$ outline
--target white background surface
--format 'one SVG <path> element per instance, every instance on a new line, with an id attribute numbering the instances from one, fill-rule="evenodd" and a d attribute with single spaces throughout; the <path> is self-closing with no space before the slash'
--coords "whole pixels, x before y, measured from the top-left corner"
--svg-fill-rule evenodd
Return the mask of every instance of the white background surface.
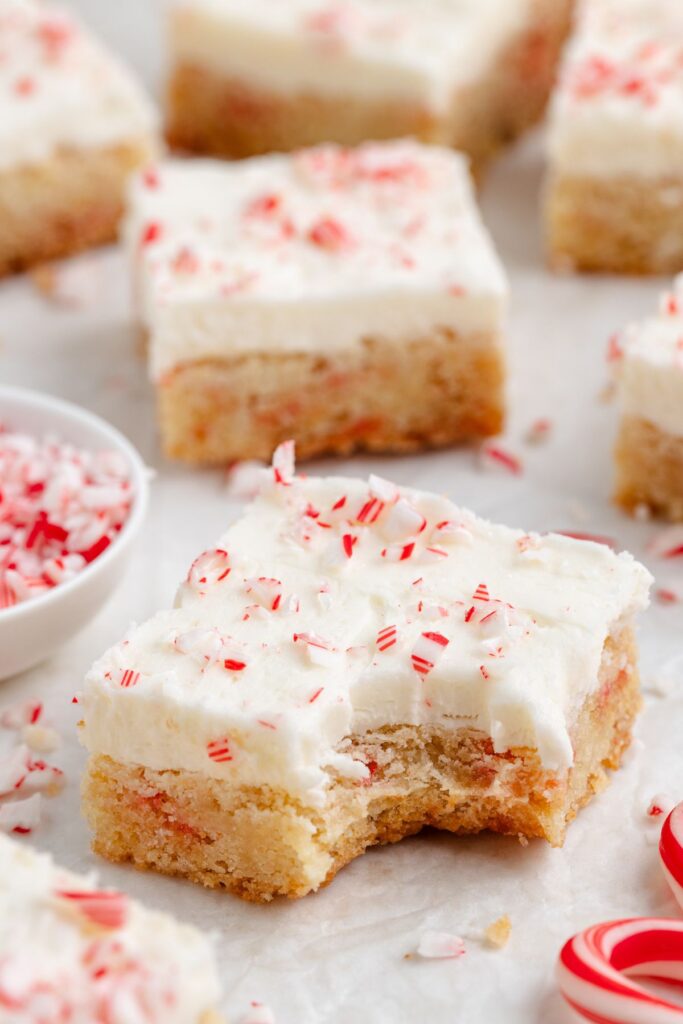
<path id="1" fill-rule="evenodd" d="M 234 1022 L 254 998 L 270 1004 L 279 1024 L 413 1024 L 561 1024 L 568 1019 L 554 988 L 553 965 L 561 944 L 574 930 L 604 918 L 650 913 L 675 916 L 676 909 L 659 872 L 656 846 L 647 843 L 644 813 L 651 796 L 662 791 L 683 799 L 683 679 L 667 698 L 650 696 L 637 728 L 638 739 L 611 787 L 578 817 L 562 850 L 490 836 L 462 839 L 431 833 L 370 853 L 343 870 L 327 891 L 297 902 L 257 907 L 183 883 L 102 864 L 89 852 L 87 832 L 78 810 L 78 787 L 84 756 L 74 736 L 78 710 L 70 703 L 90 662 L 129 625 L 171 601 L 175 587 L 193 556 L 217 538 L 237 509 L 226 496 L 222 473 L 190 471 L 163 463 L 158 453 L 151 391 L 135 340 L 125 269 L 120 254 L 112 250 L 83 258 L 91 300 L 79 310 L 57 309 L 24 278 L 0 285 L 0 380 L 56 393 L 98 412 L 124 431 L 158 473 L 153 489 L 151 512 L 135 564 L 119 592 L 87 630 L 49 663 L 2 686 L 0 705 L 23 696 L 43 696 L 50 716 L 68 740 L 57 760 L 68 770 L 66 793 L 48 803 L 48 820 L 34 840 L 74 870 L 97 868 L 103 881 L 216 932 L 227 1014 Z M 525 460 L 522 477 L 481 471 L 472 452 L 462 451 L 395 459 L 358 459 L 315 464 L 309 470 L 364 474 L 371 470 L 411 485 L 439 490 L 488 517 L 530 529 L 575 529 L 611 535 L 650 564 L 659 585 L 683 588 L 683 563 L 647 560 L 644 546 L 658 527 L 628 521 L 609 505 L 616 410 L 598 397 L 606 381 L 604 354 L 607 336 L 627 320 L 651 312 L 663 282 L 550 277 L 543 268 L 538 202 L 542 168 L 539 139 L 530 139 L 496 166 L 484 189 L 484 213 L 510 273 L 514 299 L 510 322 L 511 414 L 506 443 Z M 82 0 L 74 5 L 134 63 L 157 93 L 161 63 L 161 2 Z M 645 685 L 683 648 L 683 605 L 654 605 L 643 619 L 641 633 Z M 459 962 L 404 960 L 427 928 L 461 933 L 469 951 Z M 481 931 L 504 912 L 512 916 L 512 939 L 502 952 L 482 949 Z M 553 434 L 545 445 L 532 447 L 523 440 L 529 425 L 539 416 L 552 418 Z"/>

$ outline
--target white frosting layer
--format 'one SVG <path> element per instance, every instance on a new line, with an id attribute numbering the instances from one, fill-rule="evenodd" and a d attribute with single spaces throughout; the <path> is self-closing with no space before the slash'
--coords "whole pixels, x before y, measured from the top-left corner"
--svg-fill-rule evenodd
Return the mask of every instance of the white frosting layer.
<path id="1" fill-rule="evenodd" d="M 96 148 L 120 143 L 146 141 L 156 130 L 156 116 L 149 102 L 126 68 L 63 9 L 37 0 L 0 0 L 0 170 L 47 159 L 59 147 Z"/>
<path id="2" fill-rule="evenodd" d="M 584 0 L 576 32 L 566 52 L 560 84 L 552 108 L 549 147 L 553 168 L 561 174 L 598 176 L 637 175 L 680 179 L 683 160 L 683 6 L 676 0 Z M 680 202 L 680 196 L 674 195 L 671 202 Z"/>
<path id="3" fill-rule="evenodd" d="M 536 748 L 548 769 L 564 770 L 572 763 L 571 728 L 586 695 L 596 689 L 603 645 L 613 627 L 647 604 L 649 573 L 628 554 L 560 536 L 532 536 L 484 521 L 439 496 L 395 489 L 385 482 L 334 478 L 272 482 L 270 474 L 260 497 L 219 541 L 218 553 L 198 559 L 180 590 L 175 610 L 160 612 L 104 655 L 88 675 L 84 699 L 84 741 L 90 752 L 157 769 L 187 769 L 246 784 L 281 786 L 312 803 L 323 801 L 330 768 L 359 779 L 368 775 L 366 766 L 336 751 L 343 738 L 390 724 L 406 723 L 451 728 L 469 725 L 492 737 L 497 752 L 519 745 Z"/>
<path id="4" fill-rule="evenodd" d="M 351 97 L 405 99 L 445 113 L 457 89 L 494 70 L 496 60 L 514 35 L 531 25 L 531 0 L 394 0 L 258 0 L 187 0 L 176 3 L 171 19 L 171 43 L 175 60 L 208 67 L 219 74 L 282 93 L 332 94 Z"/>
<path id="5" fill-rule="evenodd" d="M 676 279 L 673 292 L 662 297 L 659 315 L 628 327 L 619 337 L 619 346 L 622 356 L 617 363 L 619 386 L 619 398 L 622 414 L 645 419 L 667 433 L 683 438 L 683 274 Z"/>
<path id="6" fill-rule="evenodd" d="M 220 993 L 211 945 L 199 932 L 159 913 L 148 911 L 119 893 L 99 899 L 93 878 L 78 877 L 55 866 L 49 857 L 0 836 L 0 1020 L 12 1024 L 38 1024 L 45 1021 L 67 1021 L 71 1024 L 89 1024 L 105 1020 L 115 1024 L 201 1024 L 203 1014 L 217 1005 Z M 122 922 L 114 927 L 104 927 L 96 922 L 110 917 L 122 916 Z"/>
<path id="7" fill-rule="evenodd" d="M 332 352 L 362 345 L 364 337 L 377 336 L 399 343 L 431 335 L 440 328 L 498 334 L 507 292 L 503 270 L 480 220 L 464 159 L 450 151 L 403 141 L 365 145 L 353 151 L 327 146 L 288 156 L 270 156 L 232 164 L 217 161 L 169 162 L 140 176 L 134 181 L 125 232 L 137 272 L 144 320 L 151 337 L 151 371 L 155 378 L 190 360 L 249 352 Z"/>

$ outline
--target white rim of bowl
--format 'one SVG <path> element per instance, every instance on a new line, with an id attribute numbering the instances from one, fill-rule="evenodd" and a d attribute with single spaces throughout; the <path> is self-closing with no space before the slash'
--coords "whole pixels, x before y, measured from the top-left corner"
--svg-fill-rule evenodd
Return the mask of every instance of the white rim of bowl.
<path id="1" fill-rule="evenodd" d="M 102 553 L 89 563 L 72 579 L 56 585 L 46 592 L 7 608 L 0 609 L 0 622 L 4 623 L 30 614 L 34 610 L 45 607 L 78 587 L 95 572 L 101 571 L 117 554 L 121 547 L 131 542 L 143 523 L 148 506 L 149 492 L 148 469 L 137 450 L 120 431 L 101 417 L 75 404 L 49 394 L 22 387 L 0 386 L 0 418 L 3 399 L 12 399 L 25 403 L 28 410 L 31 406 L 86 422 L 102 433 L 104 440 L 108 439 L 112 448 L 120 450 L 128 460 L 134 494 L 130 511 L 121 530 Z M 59 437 L 61 433 L 56 423 L 53 432 Z"/>

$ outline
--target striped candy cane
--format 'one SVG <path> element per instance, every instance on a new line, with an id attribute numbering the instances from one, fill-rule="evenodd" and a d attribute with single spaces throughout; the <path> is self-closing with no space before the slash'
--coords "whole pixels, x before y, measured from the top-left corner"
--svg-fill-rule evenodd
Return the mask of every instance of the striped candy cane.
<path id="1" fill-rule="evenodd" d="M 671 811 L 665 822 L 661 833 L 659 849 L 663 870 L 675 897 L 683 912 L 683 801 Z"/>
<path id="2" fill-rule="evenodd" d="M 570 939 L 562 949 L 558 967 L 558 982 L 564 998 L 584 1019 L 597 1024 L 683 1024 L 683 1006 L 670 1002 L 637 984 L 634 975 L 683 985 L 683 920 L 645 918 L 612 921 L 589 928 Z M 663 871 L 680 906 L 683 911 L 683 802 L 671 811 L 663 825 L 660 842 L 660 853 Z"/>
<path id="3" fill-rule="evenodd" d="M 633 979 L 634 975 L 683 984 L 683 922 L 670 919 L 644 918 L 611 921 L 588 928 L 568 941 L 562 950 L 558 967 L 558 982 L 564 998 L 585 1020 L 598 1024 L 683 1024 L 683 1008 L 650 992 Z"/>

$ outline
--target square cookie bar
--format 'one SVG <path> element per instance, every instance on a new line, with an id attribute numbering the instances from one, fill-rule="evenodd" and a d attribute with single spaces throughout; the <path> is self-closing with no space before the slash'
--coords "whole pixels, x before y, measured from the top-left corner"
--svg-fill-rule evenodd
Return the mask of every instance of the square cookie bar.
<path id="1" fill-rule="evenodd" d="M 0 1019 L 7 1024 L 50 1022 L 144 1022 L 148 1024 L 222 1024 L 214 1010 L 220 994 L 216 967 L 210 942 L 193 928 L 180 924 L 166 915 L 147 910 L 119 892 L 97 889 L 92 877 L 76 876 L 54 865 L 50 857 L 0 835 Z"/>
<path id="2" fill-rule="evenodd" d="M 568 48 L 559 88 L 552 107 L 549 147 L 550 168 L 547 189 L 547 229 L 551 261 L 560 268 L 644 274 L 674 272 L 683 268 L 683 5 L 673 0 L 584 0 L 575 35 Z"/>
<path id="3" fill-rule="evenodd" d="M 631 513 L 643 505 L 652 512 L 673 520 L 683 521 L 683 275 L 675 281 L 674 291 L 662 297 L 659 314 L 629 327 L 613 340 L 610 350 L 617 370 L 621 420 L 616 451 L 617 476 L 616 501 Z"/>
<path id="4" fill-rule="evenodd" d="M 294 477 L 289 445 L 278 451 L 258 498 L 217 544 L 194 561 L 173 610 L 161 611 L 108 651 L 90 670 L 83 695 L 82 739 L 90 754 L 83 800 L 97 852 L 111 859 L 178 875 L 255 900 L 302 896 L 328 882 L 342 866 L 374 844 L 397 841 L 427 825 L 464 834 L 486 829 L 562 843 L 568 824 L 619 764 L 640 702 L 632 617 L 646 605 L 650 574 L 628 554 L 558 535 L 541 536 L 490 524 L 442 497 L 395 486 L 384 480 Z"/>
<path id="5" fill-rule="evenodd" d="M 156 117 L 145 96 L 124 67 L 64 9 L 36 0 L 0 0 L 0 276 L 114 239 L 123 204 L 125 181 L 132 171 L 149 160 L 155 149 Z"/>
<path id="6" fill-rule="evenodd" d="M 405 451 L 497 434 L 503 419 L 504 362 L 501 335 L 507 287 L 501 266 L 479 218 L 464 158 L 448 150 L 398 142 L 366 145 L 355 150 L 327 147 L 229 164 L 216 161 L 170 162 L 141 174 L 134 183 L 126 229 L 156 389 L 163 446 L 168 456 L 191 462 L 221 463 L 240 458 L 268 458 L 277 443 L 294 436 L 301 457 L 357 449 Z"/>
<path id="7" fill-rule="evenodd" d="M 171 77 L 168 93 L 168 136 L 173 145 L 186 150 L 213 155 L 240 157 L 289 150 L 331 141 L 353 146 L 367 140 L 411 136 L 467 151 L 478 170 L 489 157 L 539 118 L 549 94 L 560 47 L 568 26 L 573 0 L 446 0 L 296 0 L 184 0 L 175 4 L 170 15 Z"/>

